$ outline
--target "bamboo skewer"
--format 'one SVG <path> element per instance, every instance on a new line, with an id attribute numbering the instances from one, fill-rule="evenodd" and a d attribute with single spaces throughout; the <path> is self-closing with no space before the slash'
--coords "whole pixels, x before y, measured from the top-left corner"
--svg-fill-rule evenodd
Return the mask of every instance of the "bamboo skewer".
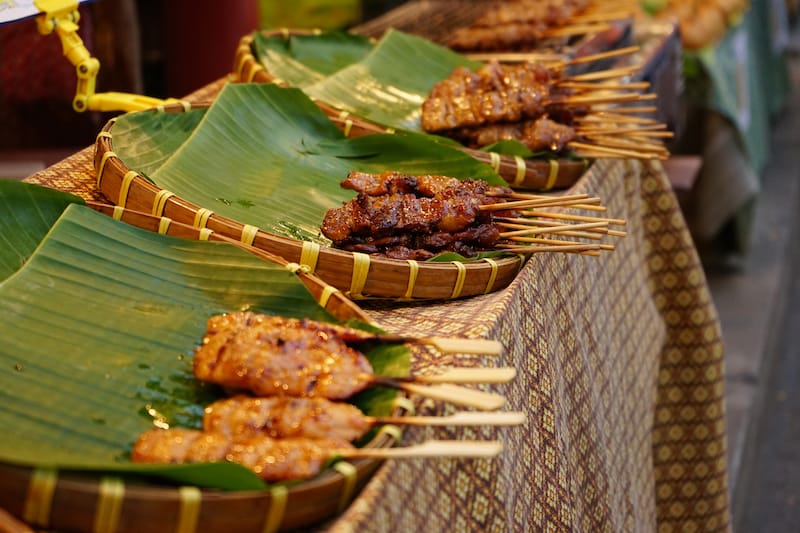
<path id="1" fill-rule="evenodd" d="M 582 74 L 573 75 L 564 79 L 571 81 L 592 81 L 624 77 L 639 71 L 643 65 L 639 64 L 629 66 L 613 68 L 602 71 L 599 71 Z"/>
<path id="2" fill-rule="evenodd" d="M 516 369 L 513 367 L 483 367 L 479 368 L 449 367 L 433 374 L 427 375 L 416 375 L 408 379 L 418 383 L 426 383 L 430 384 L 441 383 L 458 383 L 462 384 L 467 383 L 507 383 L 516 377 Z"/>
<path id="3" fill-rule="evenodd" d="M 365 340 L 376 340 L 382 342 L 404 342 L 431 346 L 441 353 L 446 354 L 455 354 L 496 356 L 502 355 L 503 347 L 501 343 L 495 340 L 485 339 L 452 338 L 432 336 L 433 337 L 410 337 L 401 335 L 381 334 Z"/>
<path id="4" fill-rule="evenodd" d="M 603 108 L 597 108 L 593 111 L 600 113 L 612 112 L 618 114 L 624 114 L 649 113 L 654 113 L 658 110 L 657 106 L 621 106 L 623 107 Z"/>
<path id="5" fill-rule="evenodd" d="M 604 222 L 598 222 L 594 223 L 588 223 L 569 225 L 562 225 L 551 227 L 544 226 L 540 227 L 528 227 L 525 229 L 516 230 L 505 232 L 501 232 L 500 235 L 502 238 L 506 238 L 518 236 L 522 236 L 543 234 L 558 233 L 561 231 L 575 230 L 579 229 L 590 228 L 607 227 L 608 224 Z"/>
<path id="6" fill-rule="evenodd" d="M 619 49 L 593 54 L 571 59 L 561 62 L 559 66 L 562 68 L 568 66 L 593 62 L 615 57 L 631 54 L 640 51 L 640 46 L 628 46 L 630 47 L 619 48 Z"/>
<path id="7" fill-rule="evenodd" d="M 491 411 L 498 409 L 504 405 L 506 400 L 504 396 L 475 389 L 448 384 L 423 385 L 414 383 L 388 379 L 380 384 L 432 399 L 451 403 L 451 404 Z"/>
<path id="8" fill-rule="evenodd" d="M 598 244 L 584 244 L 556 245 L 550 246 L 546 245 L 538 246 L 529 246 L 507 245 L 501 244 L 497 246 L 503 249 L 506 251 L 514 253 L 529 254 L 547 252 L 564 252 L 573 251 L 577 252 L 582 251 L 601 250 L 601 246 Z"/>
<path id="9" fill-rule="evenodd" d="M 603 112 L 576 118 L 574 122 L 583 123 L 627 123 L 648 125 L 660 123 L 656 119 L 650 118 L 638 117 L 622 114 L 616 114 Z"/>
<path id="10" fill-rule="evenodd" d="M 613 230 L 609 230 L 607 226 L 592 228 L 588 228 L 581 230 L 559 230 L 557 233 L 562 236 L 571 237 L 583 238 L 595 240 L 600 240 L 605 235 L 620 236 L 611 234 Z M 527 223 L 498 222 L 497 225 L 504 228 L 512 230 L 521 230 L 533 227 L 557 227 L 562 226 L 559 222 L 551 221 L 530 220 L 522 219 Z"/>
<path id="11" fill-rule="evenodd" d="M 432 426 L 436 427 L 449 426 L 511 426 L 523 424 L 526 418 L 524 412 L 483 412 L 464 411 L 448 416 L 405 416 L 383 417 L 366 417 L 367 421 L 372 425 L 389 424 L 415 426 Z"/>
<path id="12" fill-rule="evenodd" d="M 485 204 L 478 207 L 482 211 L 500 211 L 531 207 L 562 205 L 570 205 L 570 202 L 579 201 L 586 203 L 599 202 L 600 198 L 590 198 L 585 194 L 577 194 L 575 195 L 567 195 L 559 197 L 553 197 L 533 198 L 509 201 L 493 204 Z"/>
<path id="13" fill-rule="evenodd" d="M 559 87 L 580 90 L 594 91 L 619 90 L 644 90 L 650 88 L 650 82 L 612 83 L 578 82 L 568 81 L 556 83 Z"/>
<path id="14" fill-rule="evenodd" d="M 575 241 L 560 241 L 548 239 L 544 239 L 533 237 L 525 237 L 521 236 L 511 238 L 510 240 L 516 243 L 547 244 L 550 242 L 554 242 L 558 245 L 563 245 L 565 246 L 575 244 Z M 609 244 L 599 243 L 597 251 L 593 250 L 578 252 L 578 253 L 597 256 L 601 255 L 599 251 L 614 251 L 616 246 Z"/>
<path id="15" fill-rule="evenodd" d="M 605 147 L 603 146 L 573 141 L 567 144 L 568 146 L 575 149 L 579 154 L 581 149 L 587 150 L 591 153 L 597 153 L 622 157 L 653 159 L 660 157 L 658 155 L 643 153 L 638 151 L 612 147 Z"/>
<path id="16" fill-rule="evenodd" d="M 337 450 L 331 450 L 331 457 L 389 459 L 430 458 L 445 457 L 476 458 L 491 458 L 497 456 L 503 449 L 503 444 L 498 441 L 469 441 L 447 440 L 430 440 L 421 444 L 394 448 L 361 448 Z"/>
<path id="17" fill-rule="evenodd" d="M 464 55 L 469 58 L 476 61 L 487 61 L 496 60 L 500 62 L 512 63 L 521 62 L 533 61 L 545 63 L 552 63 L 561 61 L 564 57 L 559 54 L 549 54 L 537 52 L 489 52 L 485 53 L 469 53 Z"/>
<path id="18" fill-rule="evenodd" d="M 526 216 L 531 217 L 535 217 L 556 219 L 578 221 L 584 222 L 601 221 L 608 222 L 609 225 L 618 225 L 623 226 L 627 224 L 627 220 L 621 219 L 605 218 L 593 217 L 563 213 L 547 212 L 544 211 L 540 212 L 527 212 Z M 520 224 L 526 224 L 530 222 L 530 220 L 526 218 L 514 218 L 498 217 L 498 220 L 512 221 L 512 220 Z"/>

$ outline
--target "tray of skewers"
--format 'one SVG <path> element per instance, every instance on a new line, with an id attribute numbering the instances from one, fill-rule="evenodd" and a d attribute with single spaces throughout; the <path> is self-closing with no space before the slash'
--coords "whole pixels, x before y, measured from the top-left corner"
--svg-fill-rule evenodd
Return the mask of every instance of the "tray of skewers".
<path id="1" fill-rule="evenodd" d="M 319 280 L 274 256 L 161 217 L 100 204 L 87 204 L 71 195 L 14 181 L 0 182 L 0 201 L 14 215 L 0 220 L 0 236 L 13 245 L 2 250 L 0 296 L 2 427 L 15 429 L 0 436 L 0 506 L 34 527 L 62 531 L 275 531 L 306 526 L 340 513 L 386 458 L 432 457 L 492 458 L 502 451 L 502 441 L 400 443 L 404 425 L 520 425 L 521 413 L 496 412 L 505 397 L 464 383 L 502 383 L 514 378 L 513 368 L 444 368 L 411 374 L 412 345 L 465 354 L 498 354 L 502 347 L 493 341 L 387 335 L 358 308 Z M 424 397 L 471 408 L 447 417 L 414 417 L 411 398 Z"/>
<path id="2" fill-rule="evenodd" d="M 472 296 L 498 290 L 511 283 L 527 257 L 534 253 L 559 252 L 595 256 L 614 250 L 613 240 L 624 235 L 624 220 L 607 217 L 601 199 L 584 194 L 552 196 L 514 192 L 491 166 L 463 152 L 451 142 L 432 142 L 427 134 L 371 134 L 347 138 L 345 122 L 332 120 L 302 90 L 269 84 L 227 84 L 212 104 L 189 108 L 179 105 L 127 114 L 109 122 L 97 138 L 94 162 L 99 190 L 117 206 L 150 213 L 227 236 L 299 264 L 351 298 L 448 299 Z"/>
<path id="3" fill-rule="evenodd" d="M 573 185 L 595 158 L 615 158 L 664 159 L 669 154 L 661 141 L 671 136 L 665 125 L 652 118 L 656 94 L 646 92 L 649 82 L 629 80 L 641 66 L 636 64 L 601 69 L 597 66 L 638 52 L 636 45 L 576 58 L 552 57 L 534 60 L 524 53 L 509 61 L 488 57 L 483 62 L 457 53 L 418 36 L 391 29 L 376 42 L 356 34 L 324 33 L 260 32 L 243 37 L 234 62 L 233 80 L 244 82 L 270 82 L 300 88 L 332 118 L 348 123 L 347 134 L 354 136 L 375 131 L 428 133 L 433 142 L 455 141 L 464 152 L 493 165 L 509 185 L 517 189 L 562 189 Z M 573 69 L 586 66 L 588 71 L 576 74 Z"/>

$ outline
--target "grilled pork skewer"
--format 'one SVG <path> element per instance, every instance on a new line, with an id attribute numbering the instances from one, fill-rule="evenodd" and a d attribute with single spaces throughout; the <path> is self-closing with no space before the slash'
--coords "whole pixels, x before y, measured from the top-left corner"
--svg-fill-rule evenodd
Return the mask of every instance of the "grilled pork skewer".
<path id="1" fill-rule="evenodd" d="M 496 441 L 474 442 L 450 441 L 430 441 L 418 446 L 398 448 L 356 448 L 347 441 L 332 439 L 313 439 L 303 438 L 277 439 L 261 436 L 235 442 L 222 434 L 175 428 L 151 430 L 140 435 L 133 448 L 131 457 L 134 462 L 155 464 L 217 462 L 229 461 L 249 468 L 264 481 L 271 482 L 310 478 L 318 474 L 328 460 L 336 457 L 353 458 L 363 457 L 378 458 L 428 457 L 494 457 L 502 450 L 502 444 Z"/>
<path id="2" fill-rule="evenodd" d="M 230 389 L 245 390 L 259 396 L 323 397 L 330 399 L 345 399 L 370 386 L 388 386 L 462 405 L 473 406 L 482 409 L 497 409 L 504 403 L 504 396 L 451 385 L 426 386 L 407 380 L 375 376 L 370 363 L 362 353 L 349 346 L 337 334 L 340 330 L 327 324 L 305 319 L 290 319 L 246 312 L 212 316 L 207 323 L 207 330 L 201 345 L 194 352 L 194 375 L 202 381 L 214 383 Z M 415 380 L 433 382 L 430 377 Z"/>
<path id="3" fill-rule="evenodd" d="M 318 398 L 269 397 L 260 398 L 240 395 L 216 401 L 206 407 L 203 422 L 203 431 L 222 434 L 236 440 L 264 435 L 274 438 L 328 438 L 350 441 L 357 440 L 373 427 L 381 424 L 442 426 L 487 425 L 518 425 L 524 422 L 524 414 L 519 412 L 491 413 L 464 412 L 445 417 L 430 416 L 426 417 L 403 416 L 397 417 L 374 417 L 365 415 L 355 405 Z"/>

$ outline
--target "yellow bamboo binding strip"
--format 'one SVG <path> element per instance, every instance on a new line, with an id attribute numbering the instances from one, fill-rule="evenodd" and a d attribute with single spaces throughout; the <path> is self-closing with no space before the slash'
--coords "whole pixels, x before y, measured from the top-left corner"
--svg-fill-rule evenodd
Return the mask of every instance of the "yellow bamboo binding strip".
<path id="1" fill-rule="evenodd" d="M 554 187 L 559 171 L 559 164 L 557 160 L 551 159 L 549 162 L 549 174 L 548 179 L 543 189 L 545 191 L 549 191 Z"/>
<path id="2" fill-rule="evenodd" d="M 318 262 L 319 254 L 321 248 L 319 244 L 307 241 L 304 241 L 302 246 L 300 258 L 300 263 L 308 267 L 310 273 L 314 273 Z"/>
<path id="3" fill-rule="evenodd" d="M 98 141 L 101 139 L 111 139 L 112 136 L 110 132 L 104 130 L 99 133 L 96 137 L 96 141 Z"/>
<path id="4" fill-rule="evenodd" d="M 343 110 L 338 116 L 339 120 L 344 121 L 345 126 L 344 133 L 343 131 L 345 137 L 349 138 L 353 123 L 353 120 L 346 118 L 349 116 L 349 112 Z"/>
<path id="5" fill-rule="evenodd" d="M 170 225 L 172 221 L 170 218 L 166 217 L 161 217 L 159 223 L 158 233 L 161 234 L 167 234 Z"/>
<path id="6" fill-rule="evenodd" d="M 397 425 L 389 424 L 383 426 L 378 430 L 377 435 L 386 434 L 397 442 L 399 442 L 402 438 L 402 430 Z"/>
<path id="7" fill-rule="evenodd" d="M 370 256 L 364 253 L 354 252 L 353 255 L 353 269 L 350 290 L 348 294 L 350 297 L 355 298 L 362 296 L 363 290 L 367 280 L 370 266 Z"/>
<path id="8" fill-rule="evenodd" d="M 319 300 L 320 307 L 326 308 L 326 307 L 331 296 L 340 291 L 332 286 L 326 285 L 323 290 Z"/>
<path id="9" fill-rule="evenodd" d="M 491 267 L 491 272 L 484 291 L 484 295 L 490 293 L 495 282 L 498 271 L 498 266 L 497 262 L 492 259 L 488 258 L 484 258 L 484 261 L 488 263 Z"/>
<path id="10" fill-rule="evenodd" d="M 413 402 L 407 397 L 403 396 L 396 396 L 392 402 L 392 406 L 403 410 L 409 415 L 415 415 L 415 406 Z"/>
<path id="11" fill-rule="evenodd" d="M 105 477 L 101 480 L 99 488 L 97 505 L 95 513 L 93 533 L 115 533 L 118 528 L 122 505 L 124 497 L 125 489 L 124 483 L 118 478 Z"/>
<path id="12" fill-rule="evenodd" d="M 179 488 L 180 504 L 178 516 L 178 522 L 174 533 L 196 533 L 197 527 L 199 517 L 202 498 L 202 493 L 197 487 L 185 486 Z"/>
<path id="13" fill-rule="evenodd" d="M 121 221 L 123 216 L 126 210 L 122 207 L 117 205 L 118 206 L 114 206 L 112 216 L 115 220 Z"/>
<path id="14" fill-rule="evenodd" d="M 450 297 L 452 299 L 458 298 L 461 294 L 464 285 L 466 274 L 466 266 L 462 262 L 456 261 L 452 261 L 451 264 L 455 265 L 458 271 L 457 277 L 452 293 Z"/>
<path id="15" fill-rule="evenodd" d="M 411 299 L 412 297 L 418 275 L 419 269 L 419 263 L 415 260 L 406 260 L 409 265 L 409 275 L 407 288 L 404 294 L 403 299 Z"/>
<path id="16" fill-rule="evenodd" d="M 131 184 L 134 179 L 140 175 L 135 170 L 128 170 L 123 177 L 122 182 L 120 188 L 118 200 L 117 205 L 124 207 L 127 203 L 127 199 Z"/>
<path id="17" fill-rule="evenodd" d="M 275 486 L 270 491 L 270 498 L 269 507 L 266 514 L 262 533 L 273 533 L 277 531 L 282 521 L 285 512 L 288 495 L 288 489 L 284 486 Z"/>
<path id="18" fill-rule="evenodd" d="M 247 80 L 249 82 L 253 82 L 257 73 L 266 70 L 263 66 L 256 62 L 252 62 L 248 73 Z"/>
<path id="19" fill-rule="evenodd" d="M 345 461 L 339 461 L 333 465 L 333 468 L 344 477 L 343 485 L 341 489 L 337 510 L 339 513 L 346 509 L 352 498 L 355 491 L 357 478 L 357 468 L 351 464 Z"/>
<path id="20" fill-rule="evenodd" d="M 206 208 L 199 208 L 196 214 L 192 225 L 196 228 L 205 228 L 207 224 L 208 220 L 213 213 L 214 212 Z"/>
<path id="21" fill-rule="evenodd" d="M 107 151 L 102 155 L 100 164 L 97 173 L 97 178 L 96 185 L 99 190 L 101 182 L 104 173 L 106 162 L 107 164 L 108 159 L 112 157 L 116 158 L 118 157 L 116 153 L 112 151 Z"/>
<path id="22" fill-rule="evenodd" d="M 32 474 L 30 479 L 22 517 L 27 523 L 48 528 L 50 519 L 53 497 L 57 480 L 57 471 L 50 469 L 35 469 Z"/>
<path id="23" fill-rule="evenodd" d="M 516 186 L 522 185 L 524 183 L 526 175 L 526 164 L 524 160 L 519 156 L 514 156 L 516 167 L 516 173 L 513 185 Z"/>
<path id="24" fill-rule="evenodd" d="M 174 196 L 174 193 L 163 189 L 158 191 L 155 197 L 151 214 L 155 216 L 163 216 L 165 208 L 167 202 L 170 197 Z"/>
<path id="25" fill-rule="evenodd" d="M 499 154 L 495 152 L 491 152 L 489 153 L 490 157 L 490 164 L 494 171 L 499 173 L 500 170 L 501 158 Z"/>
<path id="26" fill-rule="evenodd" d="M 256 236 L 259 230 L 256 226 L 245 224 L 243 228 L 241 238 L 241 242 L 248 245 L 253 245 Z"/>
<path id="27" fill-rule="evenodd" d="M 207 228 L 201 228 L 199 232 L 198 240 L 204 241 L 208 241 L 213 231 Z"/>

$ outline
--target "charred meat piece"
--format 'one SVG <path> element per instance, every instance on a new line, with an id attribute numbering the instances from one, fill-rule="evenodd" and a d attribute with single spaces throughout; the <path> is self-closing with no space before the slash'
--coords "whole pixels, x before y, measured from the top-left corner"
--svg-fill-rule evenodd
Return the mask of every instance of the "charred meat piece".
<path id="1" fill-rule="evenodd" d="M 205 408 L 203 429 L 208 432 L 221 434 L 231 439 L 238 440 L 259 436 L 268 436 L 274 438 L 293 438 L 297 437 L 318 438 L 332 438 L 347 441 L 353 441 L 364 435 L 372 425 L 371 420 L 352 404 L 331 401 L 324 398 L 270 397 L 259 398 L 240 395 L 215 402 Z"/>
<path id="2" fill-rule="evenodd" d="M 535 120 L 529 120 L 511 124 L 492 124 L 477 128 L 463 128 L 450 134 L 468 146 L 477 147 L 486 146 L 504 140 L 516 140 L 520 142 L 533 152 L 548 150 L 555 152 L 562 151 L 567 144 L 575 138 L 576 133 L 573 127 L 553 121 L 545 116 Z"/>
<path id="3" fill-rule="evenodd" d="M 136 441 L 131 455 L 133 462 L 146 463 L 192 463 L 229 461 L 249 468 L 266 481 L 271 482 L 309 478 L 318 474 L 327 460 L 337 452 L 354 448 L 349 442 L 335 439 L 313 439 L 305 438 L 275 439 L 265 436 L 252 437 L 238 441 L 219 434 L 186 429 L 157 429 L 143 433 Z"/>
<path id="4" fill-rule="evenodd" d="M 526 62 L 514 65 L 504 65 L 493 60 L 472 73 L 462 67 L 456 68 L 451 76 L 435 84 L 422 106 L 421 124 L 425 131 L 436 132 L 462 127 L 468 127 L 497 122 L 515 122 L 525 118 L 535 118 L 545 113 L 553 81 L 559 75 L 537 62 Z"/>
<path id="5" fill-rule="evenodd" d="M 349 346 L 327 326 L 311 320 L 282 318 L 246 312 L 214 316 L 208 320 L 206 333 L 200 346 L 194 352 L 194 373 L 198 379 L 232 389 L 245 390 L 261 396 L 277 395 L 311 397 L 318 396 L 334 399 L 346 398 L 367 387 L 372 377 L 372 367 L 364 355 Z"/>

